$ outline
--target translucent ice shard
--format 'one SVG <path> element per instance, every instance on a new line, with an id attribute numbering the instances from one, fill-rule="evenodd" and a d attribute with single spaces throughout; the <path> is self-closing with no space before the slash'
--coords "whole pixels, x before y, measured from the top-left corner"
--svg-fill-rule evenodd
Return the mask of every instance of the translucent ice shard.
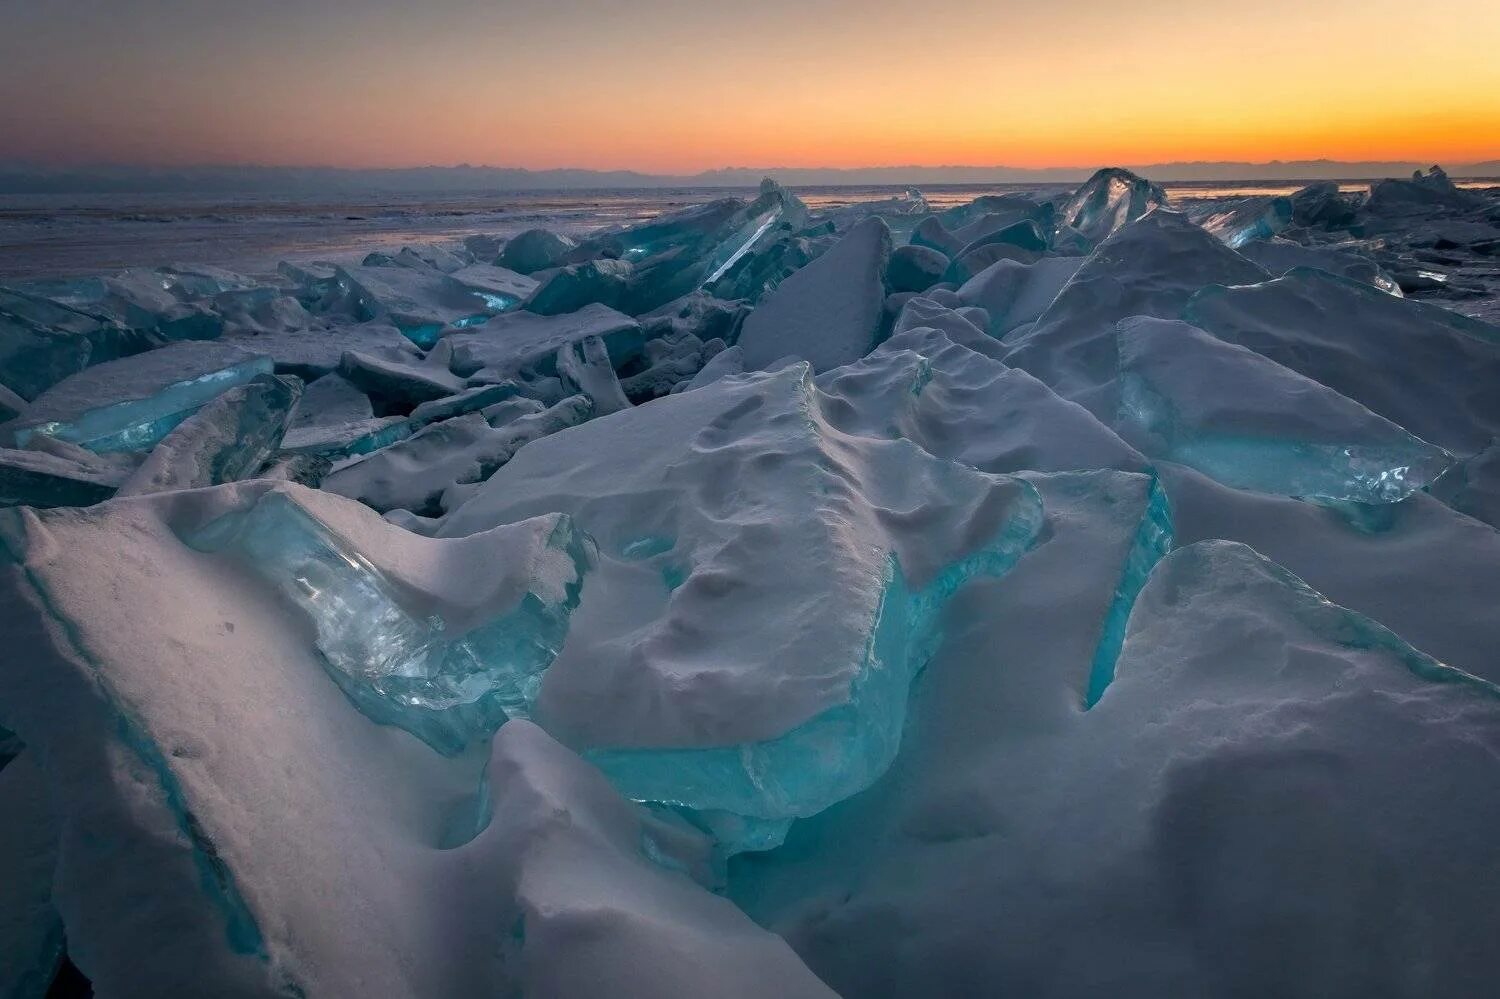
<path id="1" fill-rule="evenodd" d="M 1097 242 L 1156 207 L 1166 204 L 1166 196 L 1162 188 L 1126 170 L 1119 168 L 1106 168 L 1098 171 L 1067 200 L 1060 213 L 1060 222 L 1076 230 L 1089 240 Z"/>
<path id="2" fill-rule="evenodd" d="M 551 272 L 547 278 L 523 304 L 526 311 L 543 316 L 557 316 L 576 312 L 590 305 L 597 305 L 612 308 L 627 308 L 627 294 L 635 270 L 629 259 L 601 259 L 568 265 Z"/>
<path id="3" fill-rule="evenodd" d="M 1203 215 L 1194 217 L 1204 228 L 1232 248 L 1239 248 L 1254 241 L 1270 239 L 1288 227 L 1292 222 L 1293 208 L 1291 200 L 1283 196 L 1242 199 L 1229 204 L 1215 203 Z"/>
<path id="4" fill-rule="evenodd" d="M 0 384 L 25 400 L 33 399 L 56 383 L 90 365 L 145 351 L 160 342 L 153 336 L 126 328 L 101 317 L 90 315 L 34 295 L 0 288 Z"/>
<path id="5" fill-rule="evenodd" d="M 1317 270 L 1296 268 L 1281 278 L 1237 287 L 1208 287 L 1197 293 L 1185 305 L 1182 318 L 1220 339 L 1249 348 L 1352 399 L 1422 439 L 1464 457 L 1484 449 L 1500 431 L 1500 328 L 1433 305 L 1392 297 L 1373 288 Z"/>
<path id="6" fill-rule="evenodd" d="M 145 353 L 93 366 L 57 384 L 34 400 L 13 432 L 16 442 L 24 443 L 35 435 L 51 436 L 98 452 L 147 450 L 199 408 L 225 390 L 272 371 L 272 360 L 235 346 L 206 342 L 181 342 Z"/>
<path id="7" fill-rule="evenodd" d="M 806 223 L 807 210 L 800 200 L 773 181 L 766 179 L 762 183 L 759 197 L 747 206 L 737 228 L 725 235 L 707 258 L 702 268 L 705 274 L 699 285 L 711 285 L 725 276 L 743 259 L 763 252 L 780 238 L 783 230 L 796 231 Z"/>
<path id="8" fill-rule="evenodd" d="M 1260 491 L 1370 503 L 1397 502 L 1436 479 L 1454 460 L 1448 453 L 1421 440 L 1342 395 L 1248 349 L 1225 343 L 1184 322 L 1137 317 L 1118 324 L 1121 404 L 1117 426 L 1123 436 L 1151 456 L 1189 465 L 1228 485 Z"/>
<path id="9" fill-rule="evenodd" d="M 246 511 L 226 515 L 187 540 L 207 551 L 233 550 L 309 617 L 317 632 L 317 645 L 334 679 L 369 717 L 405 728 L 440 750 L 452 752 L 498 728 L 507 718 L 529 716 L 544 671 L 558 654 L 591 559 L 592 543 L 563 515 L 500 529 L 516 535 L 511 563 L 498 566 L 509 579 L 508 608 L 478 620 L 447 622 L 439 615 L 424 615 L 412 597 L 284 491 L 267 492 Z"/>
<path id="10" fill-rule="evenodd" d="M 277 453 L 301 392 L 301 382 L 281 376 L 261 375 L 244 385 L 229 389 L 185 420 L 154 447 L 142 465 L 120 489 L 124 495 L 158 491 L 201 488 L 251 476 Z"/>

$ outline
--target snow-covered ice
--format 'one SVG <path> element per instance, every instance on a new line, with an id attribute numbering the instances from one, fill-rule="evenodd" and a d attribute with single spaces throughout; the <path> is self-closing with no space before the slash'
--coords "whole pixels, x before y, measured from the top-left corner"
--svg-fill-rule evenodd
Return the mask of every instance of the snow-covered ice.
<path id="1" fill-rule="evenodd" d="M 0 995 L 39 999 L 66 958 L 101 996 L 654 997 L 1112 996 L 1477 997 L 1492 993 L 1500 710 L 1500 309 L 1487 262 L 1500 247 L 1500 202 L 1431 171 L 1374 185 L 1175 202 L 1152 181 L 1112 167 L 1074 190 L 1000 193 L 935 207 L 919 192 L 818 210 L 777 184 L 584 233 L 512 228 L 330 261 L 286 263 L 265 279 L 189 263 L 0 289 L 0 900 Z"/>

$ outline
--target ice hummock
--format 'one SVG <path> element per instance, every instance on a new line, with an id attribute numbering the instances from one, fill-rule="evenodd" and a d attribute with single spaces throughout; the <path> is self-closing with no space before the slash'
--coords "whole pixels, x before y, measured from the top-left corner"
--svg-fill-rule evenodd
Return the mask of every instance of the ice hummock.
<path id="1" fill-rule="evenodd" d="M 1107 169 L 1077 190 L 988 195 L 952 208 L 919 194 L 812 209 L 775 185 L 594 234 L 491 234 L 281 267 L 269 280 L 184 264 L 0 291 L 0 550 L 0 782 L 9 877 L 0 877 L 0 990 L 45 988 L 62 946 L 101 995 L 797 995 L 1370 995 L 1484 994 L 1496 735 L 1500 572 L 1493 400 L 1495 201 L 1432 172 L 1357 195 L 1326 184 L 1270 199 L 1165 198 L 1143 177 Z M 144 431 L 128 450 L 35 432 L 49 412 L 83 423 L 118 405 Z M 29 771 L 49 821 L 5 786 Z"/>
<path id="2" fill-rule="evenodd" d="M 956 588 L 970 577 L 1002 573 L 1027 549 L 1040 525 L 1040 503 L 1029 485 L 933 458 L 905 440 L 879 440 L 842 434 L 821 415 L 824 402 L 804 363 L 767 374 L 729 378 L 530 443 L 445 519 L 439 537 L 462 537 L 543 509 L 567 512 L 601 545 L 602 566 L 586 588 L 566 646 L 544 681 L 535 717 L 583 747 L 629 797 L 775 823 L 811 813 L 863 787 L 888 764 L 898 741 L 907 685 L 931 651 L 937 613 Z M 920 534 L 894 511 L 922 509 Z M 773 634 L 749 625 L 769 616 L 783 623 Z M 769 447 L 772 459 L 752 459 Z"/>
<path id="3" fill-rule="evenodd" d="M 288 491 L 270 491 L 244 510 L 230 513 L 189 534 L 187 541 L 201 551 L 233 551 L 310 618 L 316 633 L 316 646 L 340 687 L 374 720 L 401 726 L 440 750 L 454 752 L 495 730 L 508 718 L 528 716 L 536 699 L 541 676 L 559 651 L 585 575 L 592 561 L 592 543 L 565 517 L 542 518 L 497 529 L 478 543 L 492 550 L 501 575 L 485 614 L 447 621 L 442 613 L 426 613 L 362 553 L 319 520 Z"/>

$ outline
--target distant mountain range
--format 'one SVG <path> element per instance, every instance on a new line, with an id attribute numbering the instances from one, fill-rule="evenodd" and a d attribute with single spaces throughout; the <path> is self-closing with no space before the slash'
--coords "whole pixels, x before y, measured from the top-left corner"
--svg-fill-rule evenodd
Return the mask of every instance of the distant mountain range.
<path id="1" fill-rule="evenodd" d="M 1091 167 L 1029 169 L 998 166 L 904 166 L 857 168 L 727 168 L 674 176 L 638 172 L 573 169 L 534 170 L 483 166 L 430 167 L 387 169 L 257 166 L 44 168 L 0 163 L 0 194 L 150 193 L 195 194 L 238 193 L 348 194 L 353 193 L 474 193 L 631 188 L 751 188 L 767 175 L 790 187 L 906 185 L 1075 184 L 1089 177 Z M 1412 162 L 1345 162 L 1326 160 L 1258 162 L 1179 162 L 1130 166 L 1134 171 L 1159 182 L 1185 182 L 1359 180 L 1406 176 L 1432 164 Z M 1453 177 L 1500 177 L 1500 161 L 1447 167 Z"/>

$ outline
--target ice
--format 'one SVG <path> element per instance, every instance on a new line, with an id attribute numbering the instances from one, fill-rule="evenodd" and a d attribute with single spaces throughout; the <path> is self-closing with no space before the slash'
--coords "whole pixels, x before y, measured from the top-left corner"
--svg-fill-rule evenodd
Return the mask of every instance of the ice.
<path id="1" fill-rule="evenodd" d="M 281 376 L 260 375 L 246 384 L 227 390 L 177 426 L 154 447 L 140 467 L 120 488 L 120 496 L 169 490 L 200 488 L 251 477 L 276 455 L 301 392 L 301 382 Z"/>
<path id="2" fill-rule="evenodd" d="M 1033 540 L 1041 519 L 1040 504 L 1030 486 L 936 459 L 906 441 L 846 436 L 826 420 L 806 363 L 765 374 L 732 377 L 548 437 L 525 447 L 443 523 L 440 537 L 461 537 L 547 509 L 569 513 L 601 545 L 601 567 L 586 589 L 567 644 L 545 678 L 535 717 L 588 754 L 628 796 L 774 823 L 814 812 L 868 784 L 894 756 L 910 680 L 930 653 L 938 609 L 969 577 L 1002 573 Z"/>
<path id="3" fill-rule="evenodd" d="M 380 511 L 404 509 L 420 515 L 436 515 L 457 505 L 466 492 L 462 487 L 483 481 L 527 443 L 585 421 L 593 415 L 593 403 L 582 395 L 570 397 L 543 411 L 528 413 L 511 421 L 491 423 L 488 411 L 463 415 L 434 424 L 332 472 L 322 484 L 328 491 L 355 498 Z"/>
<path id="4" fill-rule="evenodd" d="M 908 189 L 904 194 L 877 200 L 858 201 L 825 211 L 811 222 L 825 224 L 830 231 L 842 235 L 854 227 L 870 219 L 880 218 L 894 234 L 905 240 L 920 221 L 931 214 L 928 202 L 921 192 L 915 189 Z"/>
<path id="5" fill-rule="evenodd" d="M 316 630 L 316 645 L 335 680 L 363 712 L 378 722 L 399 725 L 440 750 L 454 752 L 497 728 L 506 719 L 530 714 L 541 676 L 559 650 L 583 580 L 592 563 L 591 544 L 566 517 L 539 518 L 496 529 L 467 547 L 487 547 L 500 575 L 466 597 L 474 606 L 441 614 L 430 607 L 432 596 L 402 592 L 401 582 L 388 579 L 368 558 L 299 503 L 294 492 L 275 491 L 264 494 L 247 510 L 213 521 L 187 539 L 198 550 L 232 551 L 306 614 Z"/>
<path id="6" fill-rule="evenodd" d="M 758 368 L 791 353 L 809 361 L 817 373 L 860 358 L 875 345 L 880 320 L 884 273 L 891 253 L 891 232 L 879 218 L 859 222 L 848 231 L 833 248 L 785 280 L 746 320 L 739 338 L 746 368 Z"/>
<path id="7" fill-rule="evenodd" d="M 804 223 L 808 214 L 800 201 L 770 180 L 763 182 L 759 197 L 748 203 L 738 198 L 723 198 L 668 213 L 643 223 L 594 235 L 585 241 L 565 259 L 574 260 L 603 257 L 634 265 L 622 275 L 628 286 L 606 298 L 603 292 L 588 300 L 606 302 L 638 316 L 703 287 L 720 281 L 744 260 L 751 260 Z M 549 302 L 545 310 L 529 304 L 533 311 L 564 311 Z"/>
<path id="8" fill-rule="evenodd" d="M 1444 667 L 1368 620 L 1329 603 L 1243 546 L 1211 541 L 1176 550 L 1158 565 L 1134 605 L 1114 681 L 1091 711 L 1077 712 L 1069 702 L 1090 649 L 1077 621 L 1100 597 L 1067 589 L 1090 548 L 1064 559 L 1069 538 L 1084 540 L 1075 525 L 1026 558 L 1009 577 L 988 587 L 925 677 L 909 754 L 872 792 L 795 829 L 784 851 L 742 858 L 731 869 L 730 894 L 763 924 L 783 934 L 819 976 L 842 995 L 964 994 L 971 985 L 1061 995 L 1258 995 L 1481 994 L 1487 987 L 1485 881 L 1500 864 L 1486 829 L 1500 802 L 1489 780 L 1499 718 L 1493 690 Z"/>
<path id="9" fill-rule="evenodd" d="M 51 386 L 93 364 L 135 354 L 157 345 L 153 337 L 33 295 L 0 287 L 0 386 L 24 400 L 32 400 Z"/>
<path id="10" fill-rule="evenodd" d="M 529 229 L 508 240 L 495 262 L 500 266 L 527 275 L 555 266 L 577 245 L 569 236 L 542 229 Z"/>
<path id="11" fill-rule="evenodd" d="M 111 456 L 102 456 L 52 438 L 37 436 L 30 441 L 31 447 L 24 449 L 0 448 L 0 506 L 25 505 L 37 507 L 86 506 L 110 498 L 131 473 L 132 468 L 109 460 Z"/>
<path id="12" fill-rule="evenodd" d="M 1274 277 L 1280 277 L 1297 267 L 1309 267 L 1370 285 L 1396 297 L 1404 297 L 1401 288 L 1392 277 L 1382 270 L 1378 264 L 1355 245 L 1336 244 L 1307 246 L 1277 237 L 1253 241 L 1238 248 L 1240 253 L 1264 268 Z"/>
<path id="13" fill-rule="evenodd" d="M 939 302 L 935 297 L 914 296 L 903 305 L 893 324 L 892 338 L 906 332 L 925 328 L 940 331 L 951 341 L 994 360 L 1000 360 L 1005 352 L 1002 344 L 992 337 L 956 308 Z"/>
<path id="14" fill-rule="evenodd" d="M 502 312 L 516 307 L 536 290 L 538 283 L 535 279 L 499 266 L 484 264 L 472 264 L 447 273 L 452 279 L 477 294 L 484 302 L 487 308 L 496 312 Z"/>
<path id="15" fill-rule="evenodd" d="M 291 427 L 283 437 L 282 452 L 294 455 L 319 456 L 334 460 L 371 453 L 410 436 L 416 428 L 410 419 L 398 416 L 389 416 Z"/>
<path id="16" fill-rule="evenodd" d="M 921 327 L 897 334 L 863 360 L 818 376 L 825 418 L 843 432 L 860 436 L 912 440 L 930 453 L 986 472 L 1057 471 L 1105 468 L 1144 471 L 1147 460 L 1079 406 L 1061 399 L 1032 376 L 955 343 L 937 329 Z"/>
<path id="17" fill-rule="evenodd" d="M 57 828 L 47 799 L 49 782 L 41 764 L 24 751 L 17 759 L 0 763 L 0 974 L 8 999 L 39 999 L 46 996 L 63 954 L 63 926 L 51 902 L 53 874 L 58 858 Z"/>
<path id="18" fill-rule="evenodd" d="M 753 304 L 760 302 L 786 278 L 825 251 L 833 242 L 832 237 L 810 238 L 803 236 L 790 236 L 778 238 L 733 262 L 718 279 L 707 286 L 714 295 L 723 299 L 740 300 Z"/>
<path id="19" fill-rule="evenodd" d="M 466 215 L 461 239 L 283 264 L 269 280 L 193 263 L 29 284 L 0 303 L 0 801 L 0 994 L 69 991 L 80 971 L 97 995 L 650 996 L 1435 996 L 1488 994 L 1500 728 L 1500 459 L 1500 330 L 1493 323 L 1496 193 L 1460 191 L 1439 171 L 1351 195 L 1330 184 L 1254 199 L 1199 190 L 1173 212 L 1150 181 L 1110 168 L 1075 191 L 1029 190 L 936 209 L 921 197 L 820 190 L 815 212 L 771 181 L 744 198 L 673 192 L 671 212 L 573 238 Z M 606 217 L 536 206 L 581 233 Z"/>
<path id="20" fill-rule="evenodd" d="M 641 370 L 626 376 L 620 382 L 623 392 L 630 401 L 638 403 L 669 394 L 694 377 L 703 365 L 726 349 L 723 339 L 715 338 L 706 343 L 693 334 L 672 332 L 647 342 L 642 361 L 646 366 Z"/>
<path id="21" fill-rule="evenodd" d="M 452 374 L 449 368 L 452 346 L 449 341 L 441 341 L 424 359 L 388 358 L 353 350 L 345 351 L 339 366 L 340 375 L 378 401 L 393 407 L 409 407 L 443 398 L 462 391 L 465 386 L 464 380 Z"/>
<path id="22" fill-rule="evenodd" d="M 25 410 L 28 404 L 25 400 L 3 384 L 0 384 L 0 425 L 19 417 Z"/>
<path id="23" fill-rule="evenodd" d="M 729 375 L 743 374 L 744 370 L 743 351 L 739 346 L 730 347 L 711 358 L 692 378 L 673 387 L 673 393 L 699 388 Z"/>
<path id="24" fill-rule="evenodd" d="M 1098 246 L 1032 325 L 1019 327 L 1006 335 L 1006 363 L 1026 369 L 1063 397 L 1085 406 L 1104 422 L 1112 421 L 1118 404 L 1115 376 L 1118 364 L 1113 325 L 1121 319 L 1137 314 L 1177 319 L 1188 300 L 1198 289 L 1210 284 L 1246 284 L 1265 280 L 1267 273 L 1234 252 L 1180 214 L 1157 209 L 1117 231 Z"/>
<path id="25" fill-rule="evenodd" d="M 647 339 L 639 322 L 605 306 L 592 303 L 575 312 L 557 316 L 542 316 L 526 312 L 511 313 L 493 320 L 480 330 L 454 334 L 445 338 L 453 347 L 452 371 L 468 375 L 483 370 L 491 372 L 498 378 L 514 378 L 524 372 L 555 373 L 555 359 L 559 348 L 598 336 L 605 344 L 616 367 L 622 367 L 641 354 Z"/>
<path id="26" fill-rule="evenodd" d="M 919 245 L 909 245 L 896 248 L 891 255 L 886 277 L 887 287 L 894 292 L 923 292 L 941 279 L 949 264 L 948 258 L 940 251 Z"/>
<path id="27" fill-rule="evenodd" d="M 224 330 L 224 320 L 204 300 L 230 287 L 241 288 L 246 286 L 238 279 L 226 282 L 191 274 L 180 274 L 163 267 L 155 270 L 129 269 L 110 277 L 74 283 L 61 297 L 67 304 L 108 318 L 129 329 L 153 335 L 167 341 L 216 339 Z"/>
<path id="28" fill-rule="evenodd" d="M 552 271 L 523 305 L 526 311 L 543 316 L 556 316 L 577 312 L 591 305 L 613 308 L 627 308 L 627 293 L 634 269 L 629 260 L 602 259 L 569 265 Z"/>
<path id="29" fill-rule="evenodd" d="M 1429 492 L 1456 510 L 1500 529 L 1500 443 L 1495 443 L 1453 467 L 1429 488 Z"/>
<path id="30" fill-rule="evenodd" d="M 1291 199 L 1283 196 L 1244 199 L 1226 204 L 1213 204 L 1209 213 L 1195 218 L 1203 227 L 1230 247 L 1238 249 L 1252 242 L 1273 238 L 1291 224 L 1294 210 Z"/>
<path id="31" fill-rule="evenodd" d="M 1061 223 L 1076 231 L 1086 240 L 1096 243 L 1152 210 L 1167 203 L 1165 193 L 1159 186 L 1124 169 L 1106 168 L 1098 171 L 1074 193 L 1060 209 Z"/>
<path id="32" fill-rule="evenodd" d="M 1277 280 L 1258 283 L 1231 281 L 1248 287 L 1207 287 L 1186 303 L 1182 318 L 1224 340 L 1249 348 L 1356 401 L 1422 439 L 1466 458 L 1500 435 L 1500 394 L 1493 390 L 1500 376 L 1500 328 L 1465 318 L 1442 308 L 1392 297 L 1374 289 L 1315 270 L 1297 268 Z"/>
<path id="33" fill-rule="evenodd" d="M 1406 214 L 1438 208 L 1472 208 L 1480 205 L 1474 194 L 1458 189 L 1440 167 L 1434 166 L 1425 173 L 1417 172 L 1408 180 L 1388 179 L 1372 185 L 1367 205 L 1370 211 L 1379 214 Z"/>
<path id="34" fill-rule="evenodd" d="M 1116 425 L 1122 436 L 1150 456 L 1188 465 L 1228 485 L 1257 491 L 1369 503 L 1392 503 L 1430 485 L 1453 461 L 1452 455 L 1415 437 L 1342 395 L 1246 348 L 1222 342 L 1185 322 L 1138 317 L 1117 324 L 1121 403 Z"/>
<path id="35" fill-rule="evenodd" d="M 484 323 L 514 303 L 497 301 L 493 292 L 470 287 L 439 271 L 399 266 L 351 266 L 337 267 L 331 296 L 319 305 L 322 311 L 345 314 L 360 322 L 378 320 L 392 324 L 405 336 L 420 347 L 430 347 L 445 328 L 470 326 Z"/>
<path id="36" fill-rule="evenodd" d="M 153 351 L 95 365 L 65 379 L 37 397 L 10 433 L 21 444 L 38 435 L 49 436 L 99 452 L 148 450 L 196 410 L 226 390 L 273 370 L 271 359 L 232 345 L 190 341 L 171 344 Z"/>
<path id="37" fill-rule="evenodd" d="M 187 995 L 203 991 L 240 995 L 545 995 L 587 999 L 606 981 L 611 994 L 645 999 L 685 987 L 697 995 L 818 997 L 830 996 L 784 944 L 707 890 L 709 844 L 692 829 L 644 814 L 619 797 L 594 770 L 525 721 L 506 725 L 488 748 L 446 759 L 398 729 L 374 724 L 333 683 L 310 628 L 287 627 L 300 608 L 283 604 L 273 588 L 220 556 L 190 550 L 176 537 L 273 494 L 293 498 L 412 601 L 480 622 L 526 581 L 514 557 L 530 550 L 567 567 L 566 554 L 539 547 L 547 535 L 515 527 L 454 543 L 415 538 L 351 504 L 301 489 L 268 494 L 263 485 L 238 485 L 193 493 L 159 494 L 60 515 L 5 514 L 0 628 L 35 652 L 34 669 L 0 671 L 0 700 L 46 763 L 66 859 L 51 880 L 51 898 L 67 927 L 68 949 L 100 994 Z M 204 713 L 219 720 L 208 730 L 195 723 Z"/>
<path id="38" fill-rule="evenodd" d="M 351 382 L 336 374 L 329 374 L 307 383 L 290 420 L 290 428 L 294 429 L 341 424 L 371 419 L 374 415 L 371 402 L 367 394 Z"/>
<path id="39" fill-rule="evenodd" d="M 631 406 L 611 365 L 609 355 L 602 339 L 595 335 L 559 348 L 555 365 L 566 389 L 585 395 L 591 401 L 594 414 L 601 416 L 627 409 Z"/>
<path id="40" fill-rule="evenodd" d="M 1285 497 L 1232 489 L 1183 466 L 1159 461 L 1158 469 L 1172 502 L 1174 523 L 1180 544 L 1217 538 L 1243 542 L 1289 569 L 1335 601 L 1380 622 L 1437 659 L 1499 683 L 1500 669 L 1492 652 L 1500 637 L 1500 622 L 1478 608 L 1500 584 L 1500 533 L 1420 491 L 1399 503 L 1376 506 L 1308 503 Z"/>
<path id="41" fill-rule="evenodd" d="M 1345 225 L 1354 221 L 1358 214 L 1355 199 L 1341 194 L 1338 183 L 1331 181 L 1322 181 L 1307 186 L 1291 195 L 1294 223 L 1298 225 L 1313 225 L 1334 226 Z"/>
<path id="42" fill-rule="evenodd" d="M 1029 264 L 1011 259 L 1000 260 L 973 276 L 958 289 L 958 295 L 965 303 L 985 309 L 989 317 L 988 333 L 1000 339 L 1018 328 L 1035 321 L 1053 302 L 1063 287 L 1083 265 L 1085 258 L 1048 256 Z"/>
<path id="43" fill-rule="evenodd" d="M 483 410 L 521 394 L 523 386 L 513 381 L 503 381 L 498 383 L 482 385 L 463 390 L 455 394 L 419 404 L 411 412 L 409 418 L 415 426 L 424 426 L 468 413 Z"/>
<path id="44" fill-rule="evenodd" d="M 311 326 L 279 332 L 252 332 L 235 329 L 224 336 L 221 341 L 272 357 L 277 373 L 295 375 L 309 382 L 338 370 L 343 354 L 352 350 L 393 360 L 418 358 L 421 352 L 391 324 L 375 322 L 371 323 Z"/>

